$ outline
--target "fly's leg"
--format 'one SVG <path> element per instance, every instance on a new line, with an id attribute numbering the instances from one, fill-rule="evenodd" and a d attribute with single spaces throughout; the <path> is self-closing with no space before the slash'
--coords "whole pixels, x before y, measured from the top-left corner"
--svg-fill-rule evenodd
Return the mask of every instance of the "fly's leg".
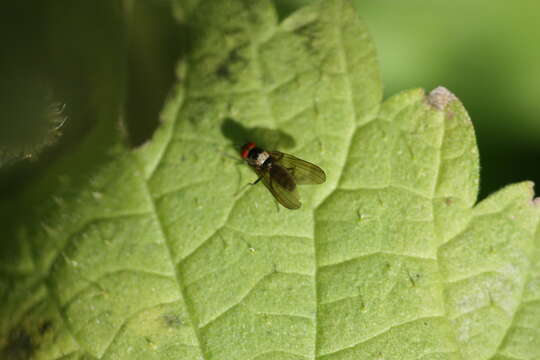
<path id="1" fill-rule="evenodd" d="M 258 178 L 255 182 L 251 183 L 248 184 L 250 185 L 255 185 L 259 182 L 261 181 L 262 177 L 262 176 Z"/>
<path id="2" fill-rule="evenodd" d="M 236 196 L 242 192 L 245 189 L 250 186 L 256 185 L 262 178 L 262 176 L 255 181 L 251 183 L 251 182 L 246 184 L 241 188 L 237 192 L 235 195 Z"/>
<path id="3" fill-rule="evenodd" d="M 240 189 L 236 194 L 237 195 L 243 191 L 245 189 L 250 186 L 256 185 L 257 183 L 261 181 L 262 177 L 262 176 L 257 179 L 257 180 L 253 182 L 249 182 L 246 184 L 241 188 Z"/>
<path id="4" fill-rule="evenodd" d="M 276 212 L 280 212 L 280 205 L 278 200 L 274 198 L 274 202 L 276 206 Z"/>

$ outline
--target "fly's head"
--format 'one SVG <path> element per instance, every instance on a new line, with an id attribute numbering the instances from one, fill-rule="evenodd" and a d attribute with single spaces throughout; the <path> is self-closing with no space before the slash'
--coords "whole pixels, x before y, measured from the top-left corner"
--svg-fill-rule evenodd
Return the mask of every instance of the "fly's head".
<path id="1" fill-rule="evenodd" d="M 252 142 L 251 142 L 244 145 L 241 150 L 241 157 L 246 160 L 248 161 L 251 150 L 255 148 L 256 146 L 256 144 Z"/>

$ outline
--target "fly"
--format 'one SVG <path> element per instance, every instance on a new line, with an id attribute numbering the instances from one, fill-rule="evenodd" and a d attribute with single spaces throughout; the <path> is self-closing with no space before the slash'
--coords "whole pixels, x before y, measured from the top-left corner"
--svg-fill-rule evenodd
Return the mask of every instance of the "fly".
<path id="1" fill-rule="evenodd" d="M 241 156 L 256 173 L 259 178 L 252 184 L 255 184 L 262 180 L 263 183 L 280 204 L 289 209 L 298 209 L 301 205 L 297 189 L 297 185 L 310 184 L 320 184 L 326 182 L 326 176 L 324 171 L 319 167 L 313 164 L 295 157 L 291 155 L 277 151 L 267 151 L 256 146 L 256 144 L 251 142 L 243 146 Z"/>

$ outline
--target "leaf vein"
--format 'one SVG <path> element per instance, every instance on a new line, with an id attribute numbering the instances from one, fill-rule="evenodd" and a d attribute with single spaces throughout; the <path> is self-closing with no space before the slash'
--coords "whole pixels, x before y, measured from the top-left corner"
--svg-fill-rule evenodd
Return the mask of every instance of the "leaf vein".
<path id="1" fill-rule="evenodd" d="M 193 306 L 187 297 L 184 286 L 181 282 L 173 258 L 173 254 L 169 240 L 163 227 L 163 223 L 158 211 L 150 190 L 146 181 L 143 181 L 148 200 L 151 206 L 152 212 L 156 220 L 159 227 L 162 238 L 165 239 L 165 245 L 171 266 L 173 270 L 174 276 L 178 289 L 180 295 L 186 307 L 186 311 L 189 319 L 189 323 L 192 324 L 198 347 L 200 351 L 202 358 L 206 360 L 208 357 L 204 348 L 203 347 L 203 342 L 198 327 Z"/>

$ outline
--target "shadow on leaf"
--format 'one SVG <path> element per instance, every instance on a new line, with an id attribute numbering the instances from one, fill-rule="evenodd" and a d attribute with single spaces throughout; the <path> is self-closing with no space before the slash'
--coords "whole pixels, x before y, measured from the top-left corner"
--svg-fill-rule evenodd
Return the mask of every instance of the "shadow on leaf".
<path id="1" fill-rule="evenodd" d="M 237 121 L 231 118 L 225 118 L 222 124 L 221 130 L 224 136 L 232 142 L 235 149 L 238 150 L 246 143 L 250 142 L 254 142 L 259 146 L 265 149 L 272 150 L 280 150 L 289 149 L 295 146 L 296 142 L 292 136 L 281 130 L 265 128 L 266 127 L 255 127 L 249 128 L 244 126 Z"/>

